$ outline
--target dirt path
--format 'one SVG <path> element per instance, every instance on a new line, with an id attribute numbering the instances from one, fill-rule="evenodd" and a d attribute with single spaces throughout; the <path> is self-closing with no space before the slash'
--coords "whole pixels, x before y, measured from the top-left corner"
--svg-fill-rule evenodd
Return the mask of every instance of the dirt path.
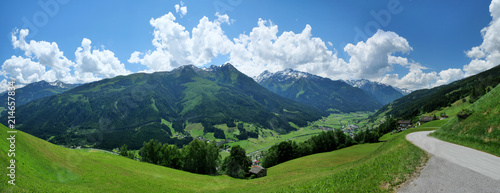
<path id="1" fill-rule="evenodd" d="M 462 146 L 446 142 L 427 136 L 431 131 L 411 133 L 407 135 L 406 139 L 432 155 L 426 167 L 417 179 L 400 190 L 400 192 L 500 192 L 500 158 L 493 155 Z"/>

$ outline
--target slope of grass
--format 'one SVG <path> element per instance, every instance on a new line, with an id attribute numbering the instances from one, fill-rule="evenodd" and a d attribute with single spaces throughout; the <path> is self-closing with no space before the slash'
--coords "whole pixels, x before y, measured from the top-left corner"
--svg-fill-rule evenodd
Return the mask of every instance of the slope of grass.
<path id="1" fill-rule="evenodd" d="M 283 191 L 287 192 L 295 190 L 312 192 L 325 191 L 379 191 L 386 192 L 406 180 L 408 175 L 415 171 L 425 153 L 405 140 L 403 135 L 411 131 L 407 132 L 384 143 L 358 145 L 336 151 L 312 155 L 289 161 L 269 168 L 267 177 L 250 180 L 233 179 L 227 176 L 217 176 L 199 175 L 136 161 L 96 150 L 72 150 L 51 144 L 22 132 L 18 132 L 16 143 L 16 186 L 7 185 L 6 169 L 0 173 L 1 192 L 270 192 Z M 0 162 L 5 164 L 8 162 L 7 153 L 8 141 L 0 140 Z M 1 137 L 6 138 L 6 127 L 1 124 L 0 129 Z"/>
<path id="2" fill-rule="evenodd" d="M 423 124 L 417 128 L 423 129 L 421 128 L 430 129 L 437 129 L 442 126 L 449 121 L 447 120 L 437 120 L 433 121 Z M 379 138 L 379 141 L 387 141 L 393 138 L 408 133 L 402 132 L 398 132 L 400 133 L 391 134 L 393 133 L 388 133 Z"/>
<path id="3" fill-rule="evenodd" d="M 449 122 L 432 134 L 434 136 L 440 139 L 487 152 L 495 155 L 500 156 L 500 86 L 497 87 L 475 102 L 470 108 L 474 110 L 473 114 L 464 120 L 460 120 L 456 117 L 452 118 Z"/>

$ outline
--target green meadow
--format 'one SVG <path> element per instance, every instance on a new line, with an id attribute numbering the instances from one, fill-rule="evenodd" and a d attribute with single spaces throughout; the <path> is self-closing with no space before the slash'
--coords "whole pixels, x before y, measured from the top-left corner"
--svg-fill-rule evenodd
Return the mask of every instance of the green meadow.
<path id="1" fill-rule="evenodd" d="M 435 129 L 423 127 L 405 131 L 383 143 L 357 145 L 335 151 L 307 156 L 293 160 L 269 168 L 267 177 L 249 180 L 243 179 L 235 179 L 224 175 L 218 176 L 200 175 L 141 162 L 96 150 L 77 150 L 60 147 L 19 131 L 16 136 L 16 186 L 7 184 L 8 178 L 5 174 L 6 170 L 2 172 L 1 183 L 2 192 L 286 192 L 293 191 L 316 192 L 334 191 L 347 192 L 391 192 L 407 179 L 427 158 L 424 152 L 404 139 L 405 134 L 415 131 Z M 7 150 L 8 140 L 0 140 L 1 154 L 0 160 L 3 164 L 8 164 Z M 2 125 L 0 131 L 2 138 L 6 138 L 6 127 Z"/>

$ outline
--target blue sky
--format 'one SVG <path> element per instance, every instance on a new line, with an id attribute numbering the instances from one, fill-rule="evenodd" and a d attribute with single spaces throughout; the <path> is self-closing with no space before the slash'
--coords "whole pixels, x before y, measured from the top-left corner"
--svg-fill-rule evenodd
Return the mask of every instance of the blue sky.
<path id="1" fill-rule="evenodd" d="M 3 77 L 16 77 L 20 85 L 42 80 L 53 81 L 57 79 L 67 82 L 86 82 L 143 71 L 149 72 L 170 70 L 181 65 L 192 64 L 199 66 L 219 65 L 229 61 L 241 71 L 250 76 L 256 76 L 265 70 L 276 71 L 291 68 L 335 79 L 357 79 L 364 78 L 410 89 L 420 89 L 444 84 L 488 69 L 500 63 L 500 42 L 494 38 L 500 27 L 495 17 L 499 3 L 485 0 L 456 1 L 406 0 L 302 1 L 194 0 L 132 1 L 84 1 L 66 0 L 14 1 L 0 1 L 0 14 L 3 19 L 0 28 L 0 57 Z"/>

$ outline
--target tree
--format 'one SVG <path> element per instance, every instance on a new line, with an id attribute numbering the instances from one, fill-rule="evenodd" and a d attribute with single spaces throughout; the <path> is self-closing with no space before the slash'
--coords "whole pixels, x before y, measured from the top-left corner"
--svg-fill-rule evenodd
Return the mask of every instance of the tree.
<path id="1" fill-rule="evenodd" d="M 176 169 L 181 169 L 182 167 L 182 156 L 181 152 L 177 147 L 173 145 L 163 144 L 162 149 L 161 147 L 160 165 Z"/>
<path id="2" fill-rule="evenodd" d="M 160 142 L 159 141 L 155 139 L 151 139 L 148 143 L 144 142 L 144 144 L 142 148 L 140 149 L 140 153 L 142 157 L 142 161 L 155 164 L 160 164 L 160 151 L 162 146 Z"/>
<path id="3" fill-rule="evenodd" d="M 226 139 L 226 138 L 225 134 L 223 130 L 218 128 L 215 128 L 214 131 L 214 137 L 218 139 Z"/>
<path id="4" fill-rule="evenodd" d="M 278 144 L 278 163 L 282 163 L 295 158 L 297 157 L 297 151 L 298 147 L 295 141 L 284 141 Z"/>
<path id="5" fill-rule="evenodd" d="M 239 178 L 243 178 L 250 168 L 251 164 L 251 159 L 246 156 L 246 152 L 243 148 L 238 145 L 231 147 L 230 155 L 224 160 L 224 163 L 222 167 L 222 168 L 226 170 L 226 174 L 232 177 Z"/>
<path id="6" fill-rule="evenodd" d="M 119 154 L 122 156 L 123 156 L 127 157 L 128 155 L 128 151 L 127 147 L 128 147 L 125 143 L 124 146 L 123 144 L 121 148 L 120 146 Z"/>
<path id="7" fill-rule="evenodd" d="M 196 139 L 183 148 L 182 152 L 183 154 L 183 160 L 184 164 L 183 169 L 190 172 L 202 174 L 215 174 L 220 158 L 219 151 L 218 147 L 216 147 L 216 143 L 209 143 Z"/>
<path id="8" fill-rule="evenodd" d="M 275 165 L 279 164 L 278 159 L 278 146 L 279 145 L 275 144 L 266 151 L 262 163 L 265 168 L 271 167 Z"/>

